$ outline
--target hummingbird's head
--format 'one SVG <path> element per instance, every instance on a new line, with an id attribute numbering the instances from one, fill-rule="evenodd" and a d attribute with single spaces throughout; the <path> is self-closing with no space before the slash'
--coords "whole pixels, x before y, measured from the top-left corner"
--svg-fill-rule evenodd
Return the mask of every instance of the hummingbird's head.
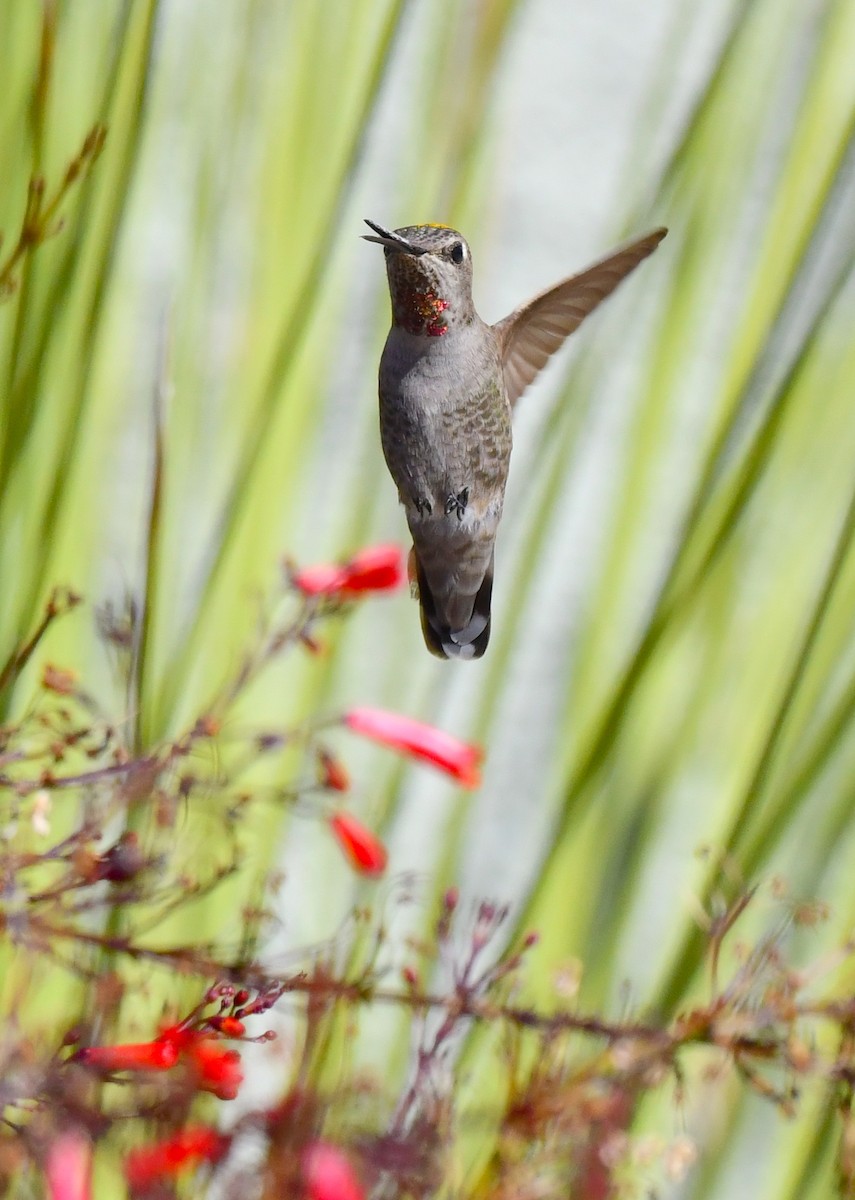
<path id="1" fill-rule="evenodd" d="M 468 244 L 459 232 L 446 226 L 430 224 L 404 227 L 390 231 L 370 221 L 365 221 L 377 236 L 363 235 L 366 240 L 383 245 L 392 305 L 392 322 L 414 334 L 433 337 L 442 336 L 455 327 L 470 324 L 475 316 L 471 293 L 472 267 Z"/>

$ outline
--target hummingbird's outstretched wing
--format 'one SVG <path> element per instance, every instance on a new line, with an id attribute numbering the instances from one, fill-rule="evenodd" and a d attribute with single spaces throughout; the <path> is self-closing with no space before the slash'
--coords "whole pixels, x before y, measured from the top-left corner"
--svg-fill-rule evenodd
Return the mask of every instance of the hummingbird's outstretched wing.
<path id="1" fill-rule="evenodd" d="M 668 231 L 664 228 L 659 228 L 614 252 L 585 270 L 546 290 L 499 322 L 493 328 L 498 335 L 504 376 L 509 402 L 513 405 L 562 343 L 638 264 L 654 251 Z"/>

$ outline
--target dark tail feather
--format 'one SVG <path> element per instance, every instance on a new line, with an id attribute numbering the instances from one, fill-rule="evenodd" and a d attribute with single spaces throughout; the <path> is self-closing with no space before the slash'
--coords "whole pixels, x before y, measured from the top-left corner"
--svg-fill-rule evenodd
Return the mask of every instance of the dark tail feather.
<path id="1" fill-rule="evenodd" d="M 465 627 L 455 631 L 440 617 L 424 571 L 416 553 L 415 558 L 421 613 L 421 625 L 426 645 L 430 652 L 443 659 L 474 659 L 483 656 L 489 642 L 491 621 L 490 609 L 493 579 L 493 558 L 473 602 L 472 613 Z"/>

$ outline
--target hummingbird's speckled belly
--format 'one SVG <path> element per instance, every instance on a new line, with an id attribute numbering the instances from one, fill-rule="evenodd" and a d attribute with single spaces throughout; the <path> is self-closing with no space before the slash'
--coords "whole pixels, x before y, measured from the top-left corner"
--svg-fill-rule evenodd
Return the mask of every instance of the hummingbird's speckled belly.
<path id="1" fill-rule="evenodd" d="M 380 370 L 380 421 L 382 448 L 389 468 L 411 520 L 447 518 L 462 531 L 486 517 L 492 522 L 500 516 L 511 450 L 511 419 L 498 362 L 477 362 L 475 371 L 462 355 L 425 353 L 406 364 L 398 348 L 387 346 Z"/>

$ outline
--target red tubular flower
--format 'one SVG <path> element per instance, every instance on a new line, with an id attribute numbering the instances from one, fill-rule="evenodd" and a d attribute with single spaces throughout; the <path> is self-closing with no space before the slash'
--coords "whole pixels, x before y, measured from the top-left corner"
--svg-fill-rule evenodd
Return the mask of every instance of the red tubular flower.
<path id="1" fill-rule="evenodd" d="M 200 1035 L 190 1026 L 179 1023 L 177 1024 L 163 1026 L 156 1042 L 169 1047 L 174 1051 L 176 1057 L 186 1050 L 189 1044 Z"/>
<path id="2" fill-rule="evenodd" d="M 330 827 L 345 855 L 355 870 L 362 874 L 373 877 L 382 875 L 386 868 L 388 856 L 385 846 L 373 833 L 347 812 L 340 810 L 332 814 L 329 819 Z"/>
<path id="3" fill-rule="evenodd" d="M 406 575 L 402 547 L 392 544 L 385 544 L 365 549 L 355 556 L 345 565 L 346 578 L 342 590 L 346 593 L 372 592 L 394 590 L 404 582 Z"/>
<path id="4" fill-rule="evenodd" d="M 240 1056 L 237 1051 L 225 1049 L 218 1041 L 191 1028 L 176 1025 L 165 1028 L 154 1041 L 147 1043 L 88 1047 L 81 1050 L 74 1056 L 75 1060 L 104 1073 L 129 1070 L 138 1071 L 154 1071 L 171 1069 L 180 1061 L 190 1069 L 198 1089 L 209 1092 L 224 1100 L 235 1099 L 243 1079 Z"/>
<path id="5" fill-rule="evenodd" d="M 365 1193 L 358 1180 L 354 1168 L 344 1152 L 329 1143 L 317 1142 L 310 1146 L 305 1153 L 302 1166 L 303 1177 L 308 1197 L 312 1200 L 364 1200 Z"/>
<path id="6" fill-rule="evenodd" d="M 459 781 L 466 788 L 478 787 L 481 780 L 479 767 L 484 754 L 480 747 L 466 743 L 447 733 L 403 715 L 381 709 L 359 707 L 348 710 L 343 719 L 344 723 L 354 731 L 413 757 L 430 763 Z"/>
<path id="7" fill-rule="evenodd" d="M 158 1038 L 151 1042 L 138 1044 L 121 1044 L 113 1046 L 95 1046 L 83 1048 L 74 1056 L 75 1060 L 105 1073 L 124 1070 L 145 1071 L 167 1070 L 174 1066 L 178 1058 L 178 1047 L 173 1039 Z"/>
<path id="8" fill-rule="evenodd" d="M 237 1051 L 224 1049 L 214 1038 L 198 1036 L 189 1043 L 184 1057 L 195 1074 L 199 1089 L 210 1092 L 223 1100 L 235 1099 L 243 1080 L 240 1055 Z"/>
<path id="9" fill-rule="evenodd" d="M 323 564 L 305 568 L 294 575 L 293 584 L 307 596 L 332 596 L 351 597 L 361 593 L 390 591 L 398 587 L 405 578 L 402 549 L 395 545 L 381 545 L 365 549 L 341 566 Z"/>
<path id="10" fill-rule="evenodd" d="M 331 595 L 340 591 L 343 585 L 345 574 L 344 568 L 339 566 L 321 564 L 302 569 L 293 576 L 293 585 L 307 596 L 324 595 Z"/>
<path id="11" fill-rule="evenodd" d="M 186 1128 L 170 1138 L 157 1143 L 135 1149 L 126 1156 L 124 1167 L 126 1177 L 130 1186 L 135 1189 L 142 1189 L 164 1177 L 173 1176 L 190 1167 L 204 1161 L 215 1162 L 223 1155 L 228 1147 L 228 1139 L 207 1125 Z"/>
<path id="12" fill-rule="evenodd" d="M 45 1175 L 49 1200 L 91 1200 L 91 1144 L 83 1132 L 70 1130 L 59 1135 L 48 1148 L 45 1161 Z"/>

